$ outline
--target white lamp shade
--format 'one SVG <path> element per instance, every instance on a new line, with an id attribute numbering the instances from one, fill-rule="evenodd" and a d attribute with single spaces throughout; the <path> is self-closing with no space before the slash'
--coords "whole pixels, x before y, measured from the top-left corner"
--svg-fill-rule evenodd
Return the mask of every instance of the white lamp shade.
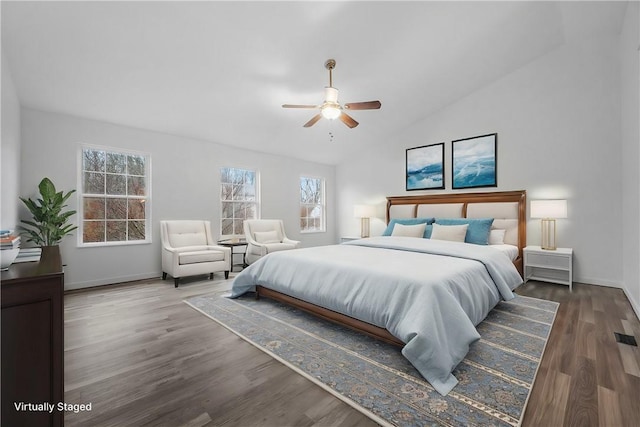
<path id="1" fill-rule="evenodd" d="M 553 218 L 557 219 L 562 218 L 567 218 L 567 200 L 533 200 L 531 203 L 531 218 Z"/>
<path id="2" fill-rule="evenodd" d="M 376 213 L 376 210 L 374 206 L 370 205 L 364 205 L 358 204 L 360 205 L 355 205 L 354 210 L 354 217 L 359 218 L 368 218 L 375 217 Z"/>

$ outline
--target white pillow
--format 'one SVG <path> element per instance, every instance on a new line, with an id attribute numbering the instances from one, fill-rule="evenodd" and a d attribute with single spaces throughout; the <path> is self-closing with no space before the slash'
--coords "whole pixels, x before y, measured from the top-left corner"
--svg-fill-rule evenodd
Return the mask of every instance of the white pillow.
<path id="1" fill-rule="evenodd" d="M 491 229 L 490 231 L 489 240 L 489 244 L 492 245 L 500 244 L 504 244 L 504 238 L 506 231 L 507 230 L 501 229 Z"/>
<path id="2" fill-rule="evenodd" d="M 422 238 L 424 237 L 424 233 L 426 225 L 426 223 L 411 225 L 405 225 L 396 223 L 393 228 L 391 236 L 415 237 Z"/>
<path id="3" fill-rule="evenodd" d="M 464 242 L 465 240 L 468 224 L 456 225 L 442 225 L 434 223 L 431 235 L 431 239 L 438 240 L 444 240 L 460 242 Z"/>
<path id="4" fill-rule="evenodd" d="M 258 232 L 254 232 L 254 237 L 256 241 L 256 242 L 265 244 L 276 243 L 281 243 L 281 241 L 278 237 L 278 234 L 276 230 L 271 230 L 273 231 Z"/>

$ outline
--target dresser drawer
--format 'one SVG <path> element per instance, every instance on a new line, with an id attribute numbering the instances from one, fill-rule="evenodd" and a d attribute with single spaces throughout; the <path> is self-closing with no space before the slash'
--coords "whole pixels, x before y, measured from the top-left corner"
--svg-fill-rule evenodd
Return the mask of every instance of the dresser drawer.
<path id="1" fill-rule="evenodd" d="M 527 253 L 525 257 L 527 265 L 534 266 L 542 266 L 548 268 L 567 269 L 571 262 L 571 256 L 565 255 L 553 254 L 531 253 Z"/>

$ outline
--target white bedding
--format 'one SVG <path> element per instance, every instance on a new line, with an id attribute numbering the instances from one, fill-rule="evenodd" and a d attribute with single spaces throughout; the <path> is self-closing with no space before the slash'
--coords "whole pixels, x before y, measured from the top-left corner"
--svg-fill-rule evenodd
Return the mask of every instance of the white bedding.
<path id="1" fill-rule="evenodd" d="M 501 298 L 513 299 L 511 291 L 523 281 L 510 260 L 499 252 L 486 246 L 406 237 L 376 237 L 349 242 L 339 245 L 308 248 L 272 253 L 260 259 L 237 275 L 232 285 L 232 298 L 254 289 L 257 284 L 384 328 L 405 343 L 402 353 L 440 394 L 447 394 L 457 383 L 451 372 L 465 356 L 471 343 L 480 338 L 474 326 L 481 322 Z"/>
<path id="2" fill-rule="evenodd" d="M 519 250 L 517 246 L 506 244 L 491 244 L 493 245 L 489 245 L 489 247 L 497 250 L 507 255 L 512 262 L 516 260 L 519 254 Z"/>

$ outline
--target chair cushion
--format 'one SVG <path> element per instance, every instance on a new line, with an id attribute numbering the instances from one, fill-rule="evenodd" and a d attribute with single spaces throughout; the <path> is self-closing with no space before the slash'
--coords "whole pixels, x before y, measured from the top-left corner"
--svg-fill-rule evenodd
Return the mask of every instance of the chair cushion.
<path id="1" fill-rule="evenodd" d="M 278 235 L 277 230 L 272 230 L 270 231 L 265 231 L 261 232 L 257 231 L 254 234 L 256 242 L 265 244 L 280 243 L 282 242 Z"/>
<path id="2" fill-rule="evenodd" d="M 199 263 L 207 262 L 224 261 L 224 253 L 220 251 L 212 250 L 184 252 L 179 254 L 179 264 L 181 265 Z"/>
<path id="3" fill-rule="evenodd" d="M 277 235 L 276 239 L 281 243 L 284 239 L 285 235 L 282 226 L 282 220 L 275 220 L 261 219 L 259 220 L 247 220 L 244 222 L 245 228 L 245 232 L 255 240 L 257 241 L 255 233 L 260 232 L 276 231 Z"/>
<path id="4" fill-rule="evenodd" d="M 266 245 L 267 251 L 267 253 L 270 253 L 285 250 L 295 249 L 296 245 L 295 244 L 285 243 L 274 243 Z"/>
<path id="5" fill-rule="evenodd" d="M 204 245 L 211 244 L 207 240 L 207 236 L 204 221 L 193 221 L 184 220 L 180 221 L 167 221 L 167 234 L 170 245 L 175 248 L 187 246 Z"/>

